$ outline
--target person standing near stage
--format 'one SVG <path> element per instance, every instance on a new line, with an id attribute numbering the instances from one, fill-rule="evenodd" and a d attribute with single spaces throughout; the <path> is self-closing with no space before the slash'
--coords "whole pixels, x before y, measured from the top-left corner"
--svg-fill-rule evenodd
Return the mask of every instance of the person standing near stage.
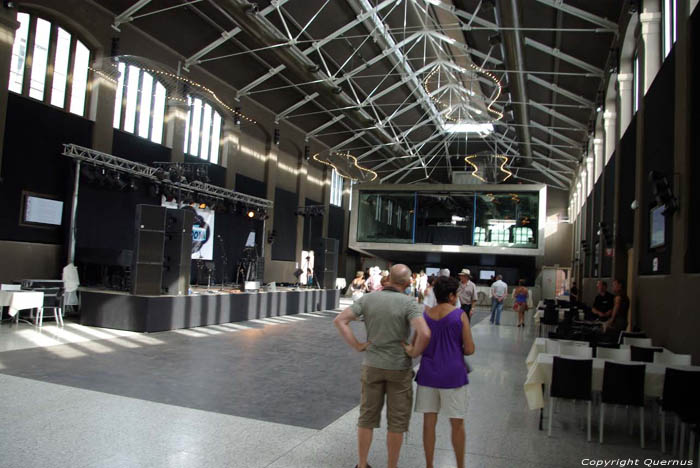
<path id="1" fill-rule="evenodd" d="M 458 300 L 460 301 L 462 310 L 464 310 L 468 319 L 471 319 L 477 302 L 477 297 L 476 286 L 470 279 L 470 269 L 463 268 L 458 275 L 460 282 L 457 292 Z"/>
<path id="2" fill-rule="evenodd" d="M 496 275 L 496 281 L 492 284 L 491 289 L 492 304 L 490 320 L 491 324 L 500 325 L 500 320 L 505 298 L 507 294 L 507 284 L 503 281 L 501 275 Z"/>
<path id="3" fill-rule="evenodd" d="M 397 264 L 391 268 L 389 282 L 383 290 L 364 296 L 345 309 L 335 318 L 334 323 L 343 339 L 354 349 L 360 352 L 366 352 L 361 373 L 362 392 L 358 425 L 358 468 L 368 468 L 367 458 L 372 440 L 374 427 L 378 429 L 385 398 L 387 402 L 387 434 L 388 468 L 396 468 L 404 433 L 408 431 L 413 400 L 413 379 L 412 360 L 405 352 L 403 346 L 410 334 L 411 326 L 416 330 L 413 352 L 421 354 L 430 341 L 430 330 L 423 316 L 423 307 L 409 296 L 403 294 L 410 281 L 411 270 L 405 265 Z M 349 323 L 363 318 L 367 333 L 367 342 L 358 342 Z"/>

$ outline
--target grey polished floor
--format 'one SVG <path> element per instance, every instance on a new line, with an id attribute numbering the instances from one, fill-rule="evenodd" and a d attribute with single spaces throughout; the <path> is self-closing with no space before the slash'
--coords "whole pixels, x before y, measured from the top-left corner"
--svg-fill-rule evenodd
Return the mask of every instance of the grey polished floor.
<path id="1" fill-rule="evenodd" d="M 153 467 L 316 468 L 355 466 L 355 427 L 359 397 L 359 367 L 362 356 L 349 350 L 337 335 L 331 323 L 333 312 L 277 319 L 146 335 L 154 341 L 150 344 L 124 337 L 0 353 L 0 420 L 0 467 Z M 608 459 L 659 459 L 658 443 L 652 440 L 652 427 L 648 427 L 649 448 L 639 449 L 637 436 L 629 436 L 623 410 L 618 411 L 616 422 L 606 425 L 606 443 L 586 442 L 584 426 L 578 422 L 582 410 L 563 403 L 556 412 L 553 438 L 538 430 L 538 412 L 527 410 L 522 386 L 526 375 L 525 358 L 534 338 L 534 327 L 515 329 L 513 313 L 505 311 L 501 326 L 490 326 L 484 309 L 475 315 L 474 335 L 478 351 L 470 359 L 472 367 L 467 425 L 467 467 L 580 467 L 583 458 Z M 414 416 L 398 466 L 407 468 L 424 466 L 420 418 Z M 455 467 L 446 421 L 439 420 L 436 467 Z M 386 465 L 384 428 L 376 431 L 370 462 L 376 468 Z"/>

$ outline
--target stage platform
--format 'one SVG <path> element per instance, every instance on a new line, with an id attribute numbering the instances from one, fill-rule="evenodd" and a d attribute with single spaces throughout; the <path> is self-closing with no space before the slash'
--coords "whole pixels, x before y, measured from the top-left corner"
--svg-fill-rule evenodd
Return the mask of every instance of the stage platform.
<path id="1" fill-rule="evenodd" d="M 218 324 L 285 315 L 336 309 L 339 305 L 340 291 L 335 289 L 317 289 L 279 290 L 275 292 L 238 292 L 234 291 L 212 294 L 201 294 L 185 296 L 142 296 L 116 291 L 88 288 L 81 288 L 81 324 L 100 327 L 142 332 L 154 332 Z"/>

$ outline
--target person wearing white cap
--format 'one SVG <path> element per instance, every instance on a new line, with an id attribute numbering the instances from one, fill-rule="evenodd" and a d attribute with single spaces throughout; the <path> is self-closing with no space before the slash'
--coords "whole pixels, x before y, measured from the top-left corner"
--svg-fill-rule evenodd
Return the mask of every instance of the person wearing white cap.
<path id="1" fill-rule="evenodd" d="M 458 298 L 461 304 L 461 307 L 465 312 L 469 320 L 473 314 L 474 307 L 476 306 L 477 298 L 476 286 L 470 279 L 470 269 L 463 268 L 458 274 L 460 281 L 460 285 L 457 291 Z"/>
<path id="2" fill-rule="evenodd" d="M 431 308 L 437 306 L 437 301 L 434 293 L 431 287 L 426 290 L 426 291 L 423 303 L 426 307 L 430 307 Z M 450 277 L 450 269 L 444 268 L 439 270 L 438 277 Z M 461 308 L 461 303 L 459 298 L 457 298 L 457 302 L 455 306 L 458 308 Z"/>

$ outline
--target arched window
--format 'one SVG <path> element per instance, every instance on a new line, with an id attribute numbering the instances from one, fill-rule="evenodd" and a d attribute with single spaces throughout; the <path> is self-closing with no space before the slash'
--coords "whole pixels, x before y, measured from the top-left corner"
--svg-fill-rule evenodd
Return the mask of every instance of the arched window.
<path id="1" fill-rule="evenodd" d="M 528 227 L 514 227 L 513 230 L 514 244 L 526 244 L 533 243 L 534 239 L 533 230 Z"/>
<path id="2" fill-rule="evenodd" d="M 87 46 L 73 35 L 61 27 L 46 20 L 26 13 L 18 12 L 17 19 L 20 25 L 16 32 L 12 52 L 8 90 L 40 100 L 82 116 L 85 112 L 85 105 L 88 86 L 88 75 L 91 52 Z"/>
<path id="3" fill-rule="evenodd" d="M 124 63 L 118 64 L 119 75 L 115 103 L 113 127 L 134 134 L 160 144 L 162 141 L 167 89 L 149 73 L 134 65 L 128 65 Z"/>
<path id="4" fill-rule="evenodd" d="M 474 244 L 477 245 L 477 244 L 486 242 L 486 229 L 482 227 L 475 227 L 474 232 Z"/>
<path id="5" fill-rule="evenodd" d="M 215 164 L 219 164 L 219 150 L 222 120 L 221 115 L 208 103 L 199 98 L 188 96 L 187 101 L 189 107 L 186 124 L 185 143 L 185 152 L 191 155 L 211 162 Z"/>

